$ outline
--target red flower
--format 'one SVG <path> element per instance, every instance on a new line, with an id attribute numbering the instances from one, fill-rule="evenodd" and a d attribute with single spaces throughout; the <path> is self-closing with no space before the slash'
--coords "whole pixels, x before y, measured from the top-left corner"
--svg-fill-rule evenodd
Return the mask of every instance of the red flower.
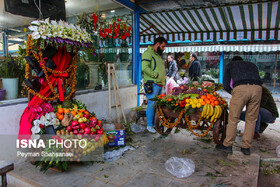
<path id="1" fill-rule="evenodd" d="M 46 128 L 41 124 L 38 126 L 43 129 Z"/>
<path id="2" fill-rule="evenodd" d="M 184 99 L 180 104 L 179 108 L 180 107 L 185 107 L 186 103 L 186 99 Z"/>

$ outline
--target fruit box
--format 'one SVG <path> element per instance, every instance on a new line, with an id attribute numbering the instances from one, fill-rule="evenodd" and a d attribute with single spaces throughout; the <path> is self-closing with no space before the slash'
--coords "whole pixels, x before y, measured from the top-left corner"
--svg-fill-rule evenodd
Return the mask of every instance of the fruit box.
<path id="1" fill-rule="evenodd" d="M 124 146 L 125 144 L 125 128 L 123 124 L 117 123 L 113 123 L 115 124 L 105 124 L 104 123 L 103 128 L 109 141 L 108 146 Z"/>

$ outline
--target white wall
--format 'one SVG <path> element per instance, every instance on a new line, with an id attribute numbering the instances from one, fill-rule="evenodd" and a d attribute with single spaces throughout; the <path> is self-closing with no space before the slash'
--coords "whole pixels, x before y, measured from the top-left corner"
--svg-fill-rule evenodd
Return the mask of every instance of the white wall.
<path id="1" fill-rule="evenodd" d="M 90 112 L 95 112 L 97 118 L 101 120 L 112 121 L 116 121 L 116 114 L 115 109 L 112 109 L 112 115 L 109 114 L 109 109 L 108 90 L 104 91 L 101 91 L 84 93 L 76 96 L 76 99 L 86 104 L 87 108 Z M 18 134 L 20 118 L 24 110 L 27 106 L 27 102 L 20 104 L 13 104 L 6 106 L 0 105 L 0 134 Z M 135 112 L 130 110 L 130 108 L 137 106 L 137 86 L 135 85 L 120 88 L 120 93 L 122 104 L 127 120 L 128 121 L 134 120 Z M 114 105 L 114 96 L 112 90 L 112 100 Z"/>

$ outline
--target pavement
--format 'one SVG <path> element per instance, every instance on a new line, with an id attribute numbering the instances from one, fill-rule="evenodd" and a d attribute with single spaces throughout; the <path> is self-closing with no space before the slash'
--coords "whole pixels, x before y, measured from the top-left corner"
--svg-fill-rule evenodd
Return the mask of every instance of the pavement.
<path id="1" fill-rule="evenodd" d="M 253 187 L 258 186 L 260 159 L 276 158 L 277 156 L 275 149 L 280 143 L 280 128 L 279 126 L 280 122 L 279 117 L 274 124 L 269 125 L 267 129 L 262 133 L 260 138 L 254 141 L 251 150 L 251 156 L 244 156 L 240 151 L 242 134 L 244 127 L 244 122 L 238 123 L 238 133 L 233 148 L 233 154 L 227 154 L 215 150 L 215 145 L 212 140 L 212 132 L 209 132 L 207 136 L 203 138 L 198 138 L 189 131 L 183 129 L 178 133 L 173 132 L 167 137 L 163 137 L 158 134 L 152 134 L 145 132 L 132 135 L 133 141 L 129 144 L 135 148 L 124 153 L 121 158 L 115 161 L 107 163 L 95 163 L 92 165 L 74 164 L 70 171 L 60 173 L 50 170 L 45 173 L 41 172 L 28 162 L 23 162 L 15 163 L 15 169 L 8 173 L 8 182 L 9 186 L 72 186 L 142 186 L 187 187 L 219 186 Z M 187 178 L 178 178 L 174 176 L 165 169 L 165 162 L 172 157 L 187 158 L 192 160 L 195 164 L 195 172 Z M 145 125 L 141 118 L 139 124 Z M 277 102 L 278 109 L 280 107 L 280 103 Z"/>

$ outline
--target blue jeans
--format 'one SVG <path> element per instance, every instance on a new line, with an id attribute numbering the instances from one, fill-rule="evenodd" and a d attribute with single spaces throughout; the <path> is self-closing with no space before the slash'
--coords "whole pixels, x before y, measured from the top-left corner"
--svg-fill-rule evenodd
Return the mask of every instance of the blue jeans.
<path id="1" fill-rule="evenodd" d="M 258 118 L 256 124 L 255 128 L 255 132 L 260 132 L 260 126 L 261 122 L 268 123 L 274 123 L 275 119 L 276 119 L 272 114 L 272 113 L 264 108 L 261 108 L 260 106 Z M 242 111 L 240 118 L 240 120 L 245 121 L 245 117 L 246 111 Z"/>
<path id="2" fill-rule="evenodd" d="M 147 104 L 146 114 L 147 122 L 147 126 L 155 127 L 154 126 L 154 122 L 155 110 L 155 106 L 156 102 L 154 101 L 148 100 L 153 98 L 157 95 L 160 95 L 162 91 L 162 87 L 159 86 L 154 83 L 153 84 L 153 92 L 151 94 L 147 94 L 146 92 L 147 101 L 148 99 Z"/>

